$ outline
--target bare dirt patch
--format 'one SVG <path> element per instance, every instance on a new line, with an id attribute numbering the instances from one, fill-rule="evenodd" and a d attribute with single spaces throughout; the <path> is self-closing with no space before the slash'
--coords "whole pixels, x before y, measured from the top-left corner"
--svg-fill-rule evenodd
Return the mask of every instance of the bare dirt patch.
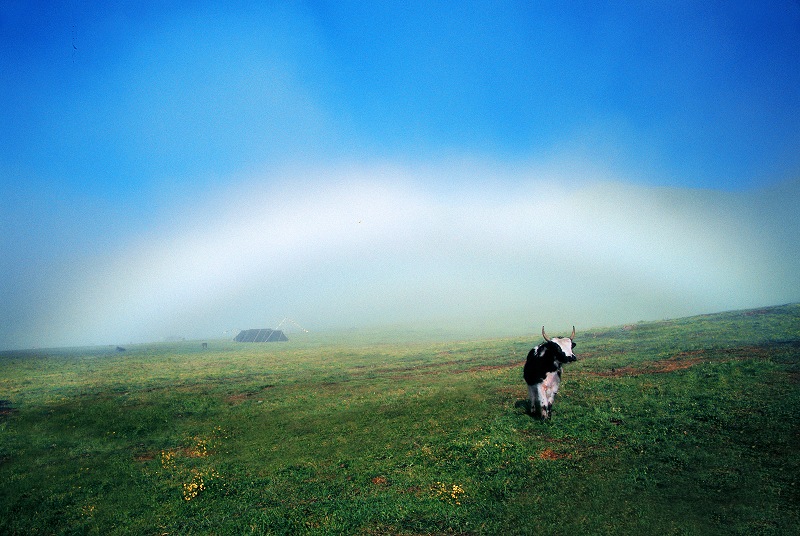
<path id="1" fill-rule="evenodd" d="M 253 397 L 255 393 L 239 393 L 226 397 L 226 402 L 231 404 L 236 405 L 240 404 Z"/>
<path id="2" fill-rule="evenodd" d="M 525 362 L 520 362 L 518 363 L 508 363 L 496 365 L 484 365 L 472 367 L 461 371 L 456 372 L 462 373 L 483 372 L 490 371 L 503 370 L 511 368 L 523 367 Z"/>
<path id="3" fill-rule="evenodd" d="M 538 458 L 542 460 L 554 460 L 567 459 L 571 458 L 571 455 L 566 453 L 559 453 L 549 448 L 545 448 L 545 449 L 538 453 Z M 530 457 L 530 459 L 534 459 L 534 457 Z"/>
<path id="4" fill-rule="evenodd" d="M 644 374 L 654 374 L 669 373 L 687 369 L 699 364 L 707 362 L 724 362 L 748 359 L 766 359 L 769 355 L 769 351 L 766 347 L 747 346 L 731 348 L 708 350 L 704 349 L 680 352 L 668 358 L 629 366 L 614 368 L 607 371 L 593 371 L 585 373 L 593 376 L 610 377 L 638 376 Z"/>
<path id="5" fill-rule="evenodd" d="M 262 395 L 263 391 L 273 388 L 275 386 L 269 385 L 264 387 L 259 391 L 248 391 L 240 393 L 236 393 L 228 396 L 225 399 L 227 403 L 234 405 L 238 405 Z"/>
<path id="6" fill-rule="evenodd" d="M 455 360 L 443 362 L 416 365 L 399 369 L 393 369 L 386 371 L 400 379 L 412 379 L 416 374 L 423 373 L 427 375 L 450 374 L 459 374 L 494 371 L 501 370 L 524 366 L 524 361 L 491 365 L 477 365 L 461 369 L 452 367 L 466 364 L 465 361 Z"/>
<path id="7" fill-rule="evenodd" d="M 639 367 L 631 366 L 613 368 L 608 371 L 603 371 L 589 372 L 590 375 L 605 377 L 617 377 L 636 376 L 644 374 L 655 374 L 675 372 L 681 370 L 687 369 L 707 360 L 699 357 L 688 359 L 677 359 L 673 357 L 668 359 L 646 363 Z"/>
<path id="8" fill-rule="evenodd" d="M 770 314 L 771 311 L 767 309 L 758 309 L 760 310 L 756 310 L 746 311 L 741 314 L 744 316 L 758 316 Z"/>
<path id="9" fill-rule="evenodd" d="M 13 406 L 10 400 L 0 400 L 0 417 L 7 417 L 11 415 L 17 411 Z"/>

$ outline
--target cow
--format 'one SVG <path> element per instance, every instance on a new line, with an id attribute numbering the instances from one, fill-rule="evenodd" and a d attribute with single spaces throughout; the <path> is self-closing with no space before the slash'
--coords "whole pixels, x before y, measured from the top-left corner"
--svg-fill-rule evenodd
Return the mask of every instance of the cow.
<path id="1" fill-rule="evenodd" d="M 575 331 L 574 326 L 570 337 L 560 338 L 548 338 L 542 326 L 542 333 L 545 342 L 530 350 L 523 371 L 523 377 L 528 386 L 531 414 L 546 420 L 550 417 L 555 396 L 559 389 L 563 364 L 576 361 L 577 357 L 573 354 Z"/>

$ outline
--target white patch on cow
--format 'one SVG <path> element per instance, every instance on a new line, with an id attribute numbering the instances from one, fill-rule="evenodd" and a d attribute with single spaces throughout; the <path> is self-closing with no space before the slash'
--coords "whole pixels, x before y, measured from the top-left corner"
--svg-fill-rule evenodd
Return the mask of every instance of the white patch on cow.
<path id="1" fill-rule="evenodd" d="M 566 356 L 573 356 L 572 349 L 572 340 L 569 338 L 552 338 L 551 341 L 559 345 L 564 352 Z"/>
<path id="2" fill-rule="evenodd" d="M 542 388 L 546 397 L 547 404 L 550 405 L 552 404 L 556 393 L 557 393 L 560 385 L 560 377 L 557 372 L 549 372 L 541 383 Z"/>

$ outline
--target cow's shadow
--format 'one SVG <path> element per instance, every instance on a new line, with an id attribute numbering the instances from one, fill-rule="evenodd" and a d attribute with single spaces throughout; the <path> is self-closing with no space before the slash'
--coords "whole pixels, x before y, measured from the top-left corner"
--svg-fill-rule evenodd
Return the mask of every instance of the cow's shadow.
<path id="1" fill-rule="evenodd" d="M 514 405 L 515 409 L 520 410 L 526 415 L 532 419 L 536 421 L 546 422 L 550 419 L 546 419 L 537 414 L 534 414 L 533 409 L 531 403 L 529 399 L 525 398 L 526 399 L 518 399 Z"/>
<path id="2" fill-rule="evenodd" d="M 514 405 L 515 409 L 520 410 L 525 414 L 535 419 L 537 417 L 533 415 L 531 403 L 529 399 L 525 398 L 526 399 L 518 399 Z"/>

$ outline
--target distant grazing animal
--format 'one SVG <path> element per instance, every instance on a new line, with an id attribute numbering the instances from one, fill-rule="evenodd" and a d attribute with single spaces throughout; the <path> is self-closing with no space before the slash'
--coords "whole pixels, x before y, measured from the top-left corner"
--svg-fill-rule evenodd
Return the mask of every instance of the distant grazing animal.
<path id="1" fill-rule="evenodd" d="M 529 351 L 522 375 L 528 386 L 528 391 L 531 407 L 531 414 L 547 420 L 550 416 L 553 402 L 560 385 L 562 367 L 563 363 L 574 362 L 578 358 L 573 354 L 575 331 L 574 325 L 570 338 L 548 338 L 543 325 L 541 334 L 546 341 Z"/>
<path id="2" fill-rule="evenodd" d="M 202 349 L 207 349 L 208 347 L 208 346 L 207 342 L 203 342 L 202 345 Z"/>

